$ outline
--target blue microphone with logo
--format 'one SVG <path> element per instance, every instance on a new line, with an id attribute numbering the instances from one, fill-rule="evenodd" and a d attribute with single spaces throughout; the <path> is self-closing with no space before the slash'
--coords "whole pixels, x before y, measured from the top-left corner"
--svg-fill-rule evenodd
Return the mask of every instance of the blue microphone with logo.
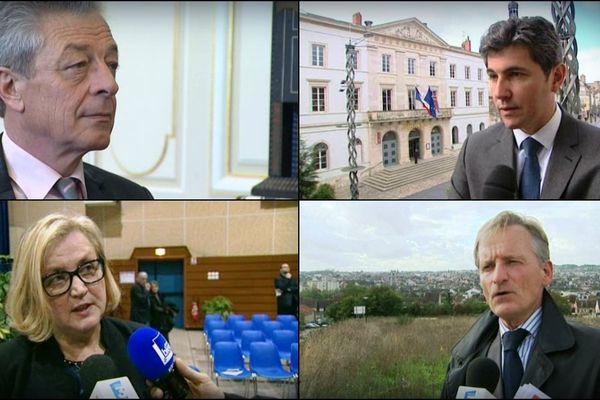
<path id="1" fill-rule="evenodd" d="M 128 343 L 128 353 L 129 357 L 140 373 L 147 379 L 163 390 L 165 398 L 183 399 L 190 393 L 190 389 L 186 381 L 175 368 L 175 356 L 169 344 L 161 333 L 154 329 L 149 327 L 143 327 L 136 330 L 131 336 Z"/>

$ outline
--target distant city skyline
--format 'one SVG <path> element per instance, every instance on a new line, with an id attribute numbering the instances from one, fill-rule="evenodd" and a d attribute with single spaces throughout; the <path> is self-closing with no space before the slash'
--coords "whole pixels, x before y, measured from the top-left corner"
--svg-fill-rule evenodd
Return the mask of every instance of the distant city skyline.
<path id="1" fill-rule="evenodd" d="M 600 265 L 598 250 L 600 239 L 600 203 L 587 201 L 568 202 L 552 201 L 527 202 L 523 201 L 473 201 L 467 202 L 445 201 L 322 201 L 300 202 L 300 271 L 334 270 L 343 271 L 383 272 L 392 270 L 409 271 L 474 270 L 473 249 L 476 234 L 482 225 L 501 211 L 510 210 L 534 217 L 541 223 L 549 238 L 551 259 L 555 264 Z"/>
<path id="2" fill-rule="evenodd" d="M 360 12 L 364 21 L 371 20 L 374 26 L 407 18 L 416 17 L 450 45 L 459 46 L 468 35 L 474 51 L 478 51 L 480 39 L 490 25 L 497 21 L 508 18 L 508 1 L 488 2 L 404 2 L 374 2 L 300 1 L 300 11 L 319 15 L 351 23 L 353 13 Z M 597 26 L 600 16 L 600 2 L 582 2 L 576 1 L 575 6 L 575 20 L 578 49 L 579 75 L 585 74 L 588 82 L 600 81 L 600 31 Z M 518 2 L 519 16 L 541 16 L 554 23 L 551 11 L 551 2 Z"/>

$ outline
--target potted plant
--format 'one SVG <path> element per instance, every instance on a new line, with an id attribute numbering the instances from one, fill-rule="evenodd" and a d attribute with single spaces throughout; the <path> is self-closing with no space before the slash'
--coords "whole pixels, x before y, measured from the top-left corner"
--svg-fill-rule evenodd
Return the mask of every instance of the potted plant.
<path id="1" fill-rule="evenodd" d="M 10 272 L 1 272 L 0 275 L 0 343 L 11 339 L 14 335 L 13 331 L 9 328 L 9 321 L 5 311 L 5 304 L 6 296 L 8 292 L 9 288 L 10 276 Z"/>
<path id="2" fill-rule="evenodd" d="M 231 301 L 227 297 L 221 296 L 217 296 L 203 302 L 202 310 L 205 314 L 220 314 L 223 318 L 223 320 L 227 320 L 228 317 L 231 312 L 233 307 Z"/>

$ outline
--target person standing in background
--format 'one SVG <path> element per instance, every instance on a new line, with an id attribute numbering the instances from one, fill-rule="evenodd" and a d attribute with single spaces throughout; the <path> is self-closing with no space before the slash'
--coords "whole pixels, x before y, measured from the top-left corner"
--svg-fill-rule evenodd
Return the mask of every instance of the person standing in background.
<path id="1" fill-rule="evenodd" d="M 291 274 L 289 265 L 285 263 L 280 266 L 280 275 L 275 280 L 275 289 L 277 300 L 277 311 L 278 315 L 282 315 L 286 314 L 291 315 L 295 315 L 298 319 L 298 284 L 297 280 L 293 279 Z"/>
<path id="2" fill-rule="evenodd" d="M 130 319 L 137 322 L 148 325 L 150 321 L 150 303 L 149 292 L 146 286 L 148 277 L 147 273 L 141 270 L 136 276 L 136 282 L 131 289 L 131 308 Z"/>

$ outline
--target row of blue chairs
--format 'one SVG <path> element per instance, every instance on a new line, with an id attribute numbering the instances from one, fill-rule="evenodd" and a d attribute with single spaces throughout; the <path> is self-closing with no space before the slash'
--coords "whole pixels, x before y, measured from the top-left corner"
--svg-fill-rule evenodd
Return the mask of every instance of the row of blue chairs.
<path id="1" fill-rule="evenodd" d="M 247 321 L 252 323 L 252 328 L 259 331 L 262 327 L 262 323 L 266 321 L 271 321 L 269 314 L 253 314 L 250 320 L 246 320 L 244 315 L 240 314 L 230 314 L 225 322 L 220 314 L 206 314 L 204 321 L 205 330 L 209 321 L 219 321 L 225 324 L 225 329 L 235 330 L 236 323 L 240 321 Z M 277 315 L 274 321 L 281 323 L 283 329 L 292 329 L 298 327 L 298 321 L 294 315 Z"/>
<path id="2" fill-rule="evenodd" d="M 249 370 L 246 366 L 240 349 L 235 341 L 221 341 L 214 343 L 213 368 L 216 384 L 219 385 L 219 379 L 240 380 L 244 382 L 244 395 L 248 396 L 250 382 L 254 383 L 254 396 L 256 396 L 259 379 L 271 382 L 282 382 L 282 397 L 285 397 L 287 385 L 298 382 L 298 342 L 291 344 L 291 362 L 289 371 L 283 368 L 280 362 L 278 351 L 274 343 L 266 342 L 251 342 L 249 353 L 250 353 Z"/>
<path id="3" fill-rule="evenodd" d="M 216 342 L 227 341 L 236 342 L 241 350 L 244 357 L 249 359 L 250 347 L 251 343 L 266 341 L 274 343 L 278 351 L 281 360 L 287 365 L 291 362 L 290 358 L 291 344 L 298 341 L 298 334 L 290 330 L 273 330 L 271 340 L 268 340 L 262 331 L 254 330 L 247 330 L 242 333 L 241 343 L 239 345 L 234 337 L 233 331 L 229 330 L 214 329 L 209 338 L 209 351 L 212 356 L 214 348 Z"/>

